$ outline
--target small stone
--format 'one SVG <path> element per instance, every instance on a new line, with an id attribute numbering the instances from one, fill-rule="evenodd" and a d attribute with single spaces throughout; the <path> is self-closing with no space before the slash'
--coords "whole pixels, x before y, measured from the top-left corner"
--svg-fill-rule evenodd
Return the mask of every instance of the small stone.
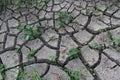
<path id="1" fill-rule="evenodd" d="M 52 18 L 53 14 L 54 13 L 48 13 L 44 16 L 47 18 Z"/>
<path id="2" fill-rule="evenodd" d="M 38 39 L 33 40 L 29 41 L 26 45 L 28 46 L 32 49 L 36 49 L 40 47 L 43 43 Z M 34 44 L 33 45 L 33 43 L 34 43 Z"/>
<path id="3" fill-rule="evenodd" d="M 119 11 L 113 15 L 115 15 L 115 16 L 120 18 L 119 14 L 120 16 L 120 11 Z"/>
<path id="4" fill-rule="evenodd" d="M 108 49 L 104 50 L 105 53 L 109 55 L 109 57 L 110 57 L 120 62 L 120 54 L 119 56 L 120 53 L 114 50 L 110 49 Z"/>
<path id="5" fill-rule="evenodd" d="M 75 20 L 76 21 L 80 24 L 83 25 L 87 22 L 88 17 L 83 15 L 79 15 Z"/>
<path id="6" fill-rule="evenodd" d="M 46 47 L 44 47 L 38 51 L 38 53 L 36 55 L 38 59 L 47 59 L 51 60 L 51 56 L 55 56 L 56 55 L 56 51 L 49 48 L 45 46 Z"/>
<path id="7" fill-rule="evenodd" d="M 91 46 L 94 45 L 96 43 L 101 44 L 107 46 L 111 45 L 110 44 L 110 39 L 108 37 L 108 33 L 102 33 L 98 35 L 89 43 Z"/>
<path id="8" fill-rule="evenodd" d="M 12 47 L 15 43 L 14 44 L 15 38 L 16 37 L 7 36 L 7 40 L 5 46 L 5 48 L 10 47 Z"/>
<path id="9" fill-rule="evenodd" d="M 3 21 L 1 19 L 0 21 L 0 25 L 1 25 Z"/>
<path id="10" fill-rule="evenodd" d="M 45 73 L 47 66 L 47 64 L 43 63 L 44 64 L 40 63 L 42 64 L 33 64 L 25 67 L 24 70 L 26 74 L 26 77 L 25 75 L 24 80 L 31 79 L 33 78 L 31 77 L 35 77 L 34 74 L 36 71 L 39 75 L 43 75 L 41 74 Z"/>
<path id="11" fill-rule="evenodd" d="M 96 73 L 97 73 L 101 80 L 119 80 L 120 78 L 120 76 L 118 75 L 120 72 L 120 68 L 119 67 L 111 68 L 114 67 L 116 64 L 106 57 L 107 56 L 102 55 L 102 57 L 100 65 L 95 68 Z"/>
<path id="12" fill-rule="evenodd" d="M 79 59 L 75 59 L 71 61 L 65 66 L 70 70 L 73 71 L 80 71 L 82 75 L 80 76 L 79 77 L 80 80 L 94 80 L 94 79 L 87 69 L 86 68 Z"/>
<path id="13" fill-rule="evenodd" d="M 4 38 L 5 34 L 0 34 L 0 42 L 3 42 L 4 40 Z"/>
<path id="14" fill-rule="evenodd" d="M 85 46 L 81 48 L 81 51 L 82 55 L 89 65 L 92 66 L 93 65 L 98 61 L 99 57 L 98 51 L 93 50 L 88 47 L 89 46 Z"/>
<path id="15" fill-rule="evenodd" d="M 42 10 L 42 11 L 39 12 L 39 19 L 44 18 L 44 17 L 46 13 L 46 12 Z"/>
<path id="16" fill-rule="evenodd" d="M 99 31 L 97 30 L 104 29 L 109 27 L 111 27 L 101 22 L 94 17 L 93 16 L 91 23 L 89 25 L 90 29 L 94 31 Z M 97 27 L 96 28 L 96 26 L 97 26 Z"/>
<path id="17" fill-rule="evenodd" d="M 116 28 L 116 29 L 110 31 L 114 39 L 115 38 L 120 38 L 120 28 Z"/>
<path id="18" fill-rule="evenodd" d="M 83 30 L 82 32 L 82 30 L 77 33 L 75 34 L 74 35 L 79 42 L 82 43 L 83 43 L 89 40 L 92 36 L 92 34 L 88 33 L 88 32 Z"/>
<path id="19" fill-rule="evenodd" d="M 50 70 L 49 71 L 44 77 L 44 79 L 55 80 L 65 80 L 63 79 L 67 80 L 70 80 L 70 77 L 62 70 L 58 67 L 54 66 L 50 66 Z"/>
<path id="20" fill-rule="evenodd" d="M 59 5 L 54 5 L 53 11 L 59 11 L 61 9 Z"/>
<path id="21" fill-rule="evenodd" d="M 12 67 L 20 63 L 19 62 L 19 61 L 17 53 L 14 51 L 9 51 L 5 52 L 5 53 L 0 55 L 1 58 L 3 62 L 6 66 L 6 68 Z M 16 61 L 17 61 L 17 62 L 16 63 Z"/>
<path id="22" fill-rule="evenodd" d="M 15 19 L 10 19 L 12 20 L 8 20 L 8 26 L 11 27 L 15 27 L 19 25 L 18 21 Z"/>
<path id="23" fill-rule="evenodd" d="M 31 24 L 38 21 L 37 17 L 35 16 L 36 15 L 30 14 L 27 16 L 28 24 Z"/>
<path id="24" fill-rule="evenodd" d="M 17 78 L 19 71 L 19 69 L 17 68 L 12 69 L 7 71 L 6 72 L 7 75 L 6 80 L 13 80 Z"/>
<path id="25" fill-rule="evenodd" d="M 23 26 L 26 25 L 27 21 L 26 22 L 26 17 L 24 16 L 22 16 L 17 19 L 21 22 L 19 23 Z"/>
<path id="26" fill-rule="evenodd" d="M 62 44 L 61 48 L 63 46 L 69 49 L 70 48 L 75 48 L 79 46 L 73 41 L 69 35 L 65 35 L 67 36 L 63 36 L 61 42 L 61 46 Z"/>

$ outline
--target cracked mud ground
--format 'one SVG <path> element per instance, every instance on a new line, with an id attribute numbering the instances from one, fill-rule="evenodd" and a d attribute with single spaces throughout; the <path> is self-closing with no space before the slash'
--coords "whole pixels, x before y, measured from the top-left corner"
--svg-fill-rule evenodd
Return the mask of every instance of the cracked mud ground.
<path id="1" fill-rule="evenodd" d="M 11 5 L 9 5 L 1 12 L 0 17 L 0 63 L 5 65 L 3 70 L 1 72 L 1 80 L 33 80 L 33 70 L 36 70 L 42 78 L 44 80 L 120 80 L 120 75 L 119 77 L 120 69 L 120 41 L 116 44 L 115 39 L 120 40 L 120 6 L 120 2 L 116 0 L 106 1 L 99 1 L 93 2 L 78 0 L 51 0 L 46 4 L 45 4 L 43 8 L 39 9 L 33 5 L 34 6 L 28 5 L 22 5 L 22 8 L 18 9 Z M 42 32 L 40 37 L 36 39 L 32 38 L 25 40 L 24 35 L 25 37 L 25 30 L 18 30 L 18 26 L 29 26 L 33 28 L 39 25 L 43 26 Z M 70 49 L 78 49 L 80 52 L 76 54 L 78 57 L 71 59 L 68 53 Z M 63 19 L 65 24 L 59 25 L 58 16 L 64 12 Z M 33 49 L 36 51 L 34 57 L 28 59 L 28 55 Z M 21 70 L 23 70 L 27 76 L 22 79 L 18 78 L 20 74 Z M 71 73 L 76 71 L 80 71 L 82 75 L 75 76 L 74 79 Z M 72 18 L 74 21 L 74 24 L 73 21 L 66 20 L 66 14 L 72 14 Z M 8 77 L 5 79 L 3 78 L 3 74 Z M 41 3 L 46 3 L 42 0 Z M 20 51 L 16 51 L 17 48 Z"/>

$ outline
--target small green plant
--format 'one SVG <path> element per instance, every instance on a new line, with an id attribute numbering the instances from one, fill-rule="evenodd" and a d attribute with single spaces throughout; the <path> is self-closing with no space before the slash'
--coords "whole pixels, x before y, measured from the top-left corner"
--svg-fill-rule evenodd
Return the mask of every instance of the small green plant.
<path id="1" fill-rule="evenodd" d="M 113 36 L 111 32 L 109 31 L 107 32 L 107 36 L 111 41 L 113 38 Z"/>
<path id="2" fill-rule="evenodd" d="M 36 6 L 38 9 L 42 9 L 44 5 L 42 4 L 40 0 L 37 0 L 36 2 Z"/>
<path id="3" fill-rule="evenodd" d="M 100 15 L 100 19 L 103 19 L 104 17 L 104 15 L 101 11 Z"/>
<path id="4" fill-rule="evenodd" d="M 108 29 L 99 29 L 98 32 L 101 33 L 106 31 Z"/>
<path id="5" fill-rule="evenodd" d="M 58 37 L 54 35 L 48 39 L 51 41 L 54 41 L 58 39 Z"/>
<path id="6" fill-rule="evenodd" d="M 34 69 L 33 72 L 33 76 L 32 80 L 42 80 L 42 79 L 37 71 Z"/>
<path id="7" fill-rule="evenodd" d="M 71 48 L 67 53 L 68 56 L 69 54 L 70 59 L 75 59 L 79 57 L 78 54 L 78 53 L 82 53 L 81 52 L 79 49 L 75 48 Z"/>
<path id="8" fill-rule="evenodd" d="M 17 29 L 19 30 L 23 30 L 25 32 L 24 37 L 25 40 L 29 40 L 30 38 L 34 38 L 35 39 L 40 38 L 40 35 L 41 37 L 43 27 L 41 26 L 35 26 L 37 27 L 33 29 L 32 27 L 27 25 L 28 26 L 18 26 Z"/>
<path id="9" fill-rule="evenodd" d="M 81 52 L 80 50 L 75 48 L 71 48 L 68 52 L 67 54 L 71 56 L 72 55 L 77 54 Z"/>
<path id="10" fill-rule="evenodd" d="M 96 75 L 96 74 L 92 68 L 89 68 L 90 73 L 94 76 Z"/>
<path id="11" fill-rule="evenodd" d="M 120 52 L 120 38 L 113 38 L 110 42 L 111 47 L 117 51 Z"/>
<path id="12" fill-rule="evenodd" d="M 35 29 L 33 29 L 33 35 L 32 35 L 34 39 L 40 38 L 40 37 L 42 33 L 42 31 L 44 27 L 37 25 Z"/>
<path id="13" fill-rule="evenodd" d="M 110 40 L 109 43 L 110 47 L 114 49 L 119 52 L 120 52 L 120 38 L 114 38 L 111 32 L 109 32 L 108 31 L 107 36 Z"/>
<path id="14" fill-rule="evenodd" d="M 20 52 L 20 46 L 18 46 L 15 48 L 15 52 L 18 53 Z"/>
<path id="15" fill-rule="evenodd" d="M 79 80 L 79 78 L 82 74 L 81 71 L 73 71 L 70 73 L 71 79 L 72 80 Z"/>
<path id="16" fill-rule="evenodd" d="M 68 69 L 64 69 L 64 70 L 71 79 L 72 80 L 79 80 L 80 76 L 82 76 L 82 74 L 81 70 L 76 71 L 72 71 Z M 66 80 L 66 78 L 64 79 Z"/>
<path id="17" fill-rule="evenodd" d="M 88 14 L 92 11 L 91 10 L 86 8 L 85 10 L 86 14 Z"/>
<path id="18" fill-rule="evenodd" d="M 24 36 L 25 40 L 29 40 L 32 36 L 32 28 L 30 26 L 26 26 L 24 29 L 25 33 Z"/>
<path id="19" fill-rule="evenodd" d="M 98 43 L 94 43 L 91 47 L 95 49 L 103 50 L 105 48 L 104 45 Z"/>
<path id="20" fill-rule="evenodd" d="M 88 41 L 86 41 L 82 44 L 87 45 L 88 43 Z"/>
<path id="21" fill-rule="evenodd" d="M 66 24 L 71 23 L 76 23 L 76 21 L 74 21 L 74 15 L 72 13 L 64 12 L 60 12 L 55 14 L 58 16 L 57 21 L 59 26 L 64 28 L 65 26 L 66 28 Z"/>
<path id="22" fill-rule="evenodd" d="M 17 75 L 17 79 L 22 80 L 28 75 L 24 72 L 24 71 L 20 69 L 19 72 L 18 77 Z"/>
<path id="23" fill-rule="evenodd" d="M 44 0 L 43 2 L 40 0 L 36 0 L 36 6 L 39 10 L 43 9 L 44 6 L 48 4 L 50 0 Z"/>
<path id="24" fill-rule="evenodd" d="M 30 74 L 20 69 L 19 72 L 18 76 L 17 77 L 18 80 L 27 80 L 25 79 L 30 80 L 43 80 L 40 76 L 38 72 L 34 67 L 30 66 L 28 67 L 32 68 L 32 73 L 30 73 Z M 14 72 L 13 70 L 12 72 Z M 15 78 L 15 80 L 16 80 L 16 79 Z"/>
<path id="25" fill-rule="evenodd" d="M 113 40 L 111 42 L 115 43 L 116 45 L 120 45 L 120 38 L 113 38 Z"/>
<path id="26" fill-rule="evenodd" d="M 34 49 L 32 49 L 30 53 L 29 53 L 27 57 L 30 59 L 34 57 L 36 53 L 36 50 Z"/>
<path id="27" fill-rule="evenodd" d="M 106 5 L 106 6 L 108 10 L 113 10 L 114 9 L 113 6 L 115 5 L 111 4 L 110 4 Z"/>
<path id="28" fill-rule="evenodd" d="M 4 64 L 0 64 L 0 71 L 1 73 L 4 69 L 5 65 Z"/>
<path id="29" fill-rule="evenodd" d="M 94 8 L 96 9 L 94 10 L 100 11 L 100 7 L 97 5 L 96 4 Z"/>
<path id="30" fill-rule="evenodd" d="M 55 56 L 51 56 L 49 57 L 51 61 L 55 61 L 57 57 L 58 56 L 53 55 Z"/>
<path id="31" fill-rule="evenodd" d="M 8 5 L 12 5 L 11 4 L 18 8 L 19 8 L 25 3 L 29 4 L 27 5 L 35 4 L 36 2 L 36 7 L 40 9 L 41 9 L 51 0 L 44 0 L 43 2 L 40 0 L 0 0 L 0 5 L 4 5 L 4 6 Z"/>
<path id="32" fill-rule="evenodd" d="M 0 64 L 0 72 L 3 79 L 4 80 L 6 79 L 6 75 L 4 71 L 5 69 L 5 65 L 4 64 Z"/>
<path id="33" fill-rule="evenodd" d="M 17 8 L 20 8 L 22 4 L 22 1 L 20 0 L 16 0 L 15 5 Z"/>

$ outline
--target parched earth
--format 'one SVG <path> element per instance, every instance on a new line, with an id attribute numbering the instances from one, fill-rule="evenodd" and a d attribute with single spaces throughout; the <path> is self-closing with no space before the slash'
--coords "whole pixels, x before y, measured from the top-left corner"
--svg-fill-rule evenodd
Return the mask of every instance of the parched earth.
<path id="1" fill-rule="evenodd" d="M 1 12 L 0 17 L 0 60 L 1 66 L 0 64 L 1 80 L 39 80 L 32 77 L 39 75 L 44 80 L 120 80 L 120 74 L 119 76 L 120 70 L 120 1 L 114 0 L 97 0 L 93 1 L 85 0 L 87 1 L 77 0 L 51 0 L 46 3 L 45 0 L 41 0 L 42 7 L 36 7 L 33 3 L 32 5 L 24 4 L 19 8 L 14 7 L 16 6 L 10 5 L 6 6 L 6 8 Z M 32 29 L 32 33 L 30 36 L 28 31 L 24 29 Z M 37 26 L 39 26 L 41 30 L 36 31 Z M 32 35 L 36 33 L 40 34 L 36 37 Z"/>

